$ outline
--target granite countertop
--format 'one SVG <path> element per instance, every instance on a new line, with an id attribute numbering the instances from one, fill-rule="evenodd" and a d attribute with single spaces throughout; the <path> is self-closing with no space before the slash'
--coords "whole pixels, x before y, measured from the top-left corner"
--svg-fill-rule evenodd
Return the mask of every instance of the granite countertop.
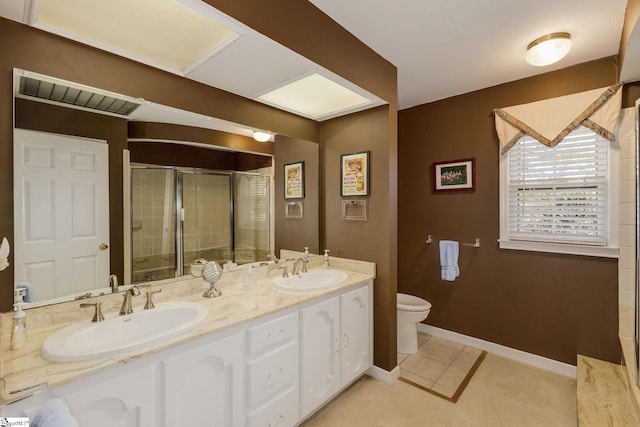
<path id="1" fill-rule="evenodd" d="M 225 274 L 215 286 L 223 292 L 218 298 L 203 298 L 202 293 L 209 285 L 198 278 L 159 282 L 153 286 L 153 290 L 163 289 L 153 297 L 156 305 L 171 301 L 188 301 L 200 303 L 208 308 L 209 314 L 198 327 L 184 334 L 135 350 L 114 356 L 86 361 L 57 363 L 45 360 L 40 354 L 41 345 L 49 335 L 70 324 L 90 318 L 94 308 L 78 309 L 81 300 L 28 310 L 27 314 L 28 330 L 27 345 L 19 350 L 9 350 L 9 344 L 7 323 L 11 321 L 11 313 L 3 315 L 3 339 L 0 347 L 2 368 L 1 375 L 5 382 L 4 392 L 19 390 L 46 382 L 50 388 L 62 385 L 119 365 L 195 340 L 201 337 L 223 331 L 249 321 L 257 319 L 363 283 L 375 277 L 375 266 L 371 263 L 357 262 L 356 268 L 347 270 L 350 264 L 337 262 L 332 268 L 341 269 L 349 274 L 346 281 L 338 287 L 312 292 L 285 292 L 272 286 L 272 279 L 280 274 L 275 264 L 256 269 L 259 280 L 254 289 L 247 289 L 242 282 L 243 272 Z M 117 315 L 122 299 L 122 293 L 96 297 L 90 301 L 102 301 L 104 315 L 108 319 Z M 134 297 L 134 312 L 142 310 L 145 302 L 144 294 L 148 289 L 142 289 L 140 297 Z M 362 264 L 374 266 L 368 268 Z M 5 392 L 3 398 L 8 399 Z"/>

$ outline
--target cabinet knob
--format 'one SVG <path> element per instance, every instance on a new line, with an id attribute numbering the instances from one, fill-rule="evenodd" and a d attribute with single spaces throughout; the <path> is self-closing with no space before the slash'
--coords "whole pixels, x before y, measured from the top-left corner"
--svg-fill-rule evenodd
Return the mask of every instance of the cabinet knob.
<path id="1" fill-rule="evenodd" d="M 284 418 L 281 414 L 277 419 L 273 421 L 268 424 L 269 427 L 274 427 L 281 424 L 284 420 Z"/>

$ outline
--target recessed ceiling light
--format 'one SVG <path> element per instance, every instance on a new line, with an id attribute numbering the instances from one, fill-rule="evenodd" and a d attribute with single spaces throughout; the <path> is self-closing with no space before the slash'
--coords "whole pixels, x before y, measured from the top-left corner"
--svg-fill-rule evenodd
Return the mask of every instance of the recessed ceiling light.
<path id="1" fill-rule="evenodd" d="M 336 113 L 375 103 L 372 100 L 332 80 L 317 73 L 314 73 L 259 96 L 258 100 L 283 109 L 315 119 L 321 119 Z"/>
<path id="2" fill-rule="evenodd" d="M 535 66 L 543 66 L 552 64 L 558 61 L 567 55 L 572 45 L 570 33 L 565 32 L 556 32 L 538 38 L 530 43 L 527 47 L 527 51 L 525 58 L 528 63 Z"/>
<path id="3" fill-rule="evenodd" d="M 188 0 L 108 0 L 41 0 L 34 25 L 127 57 L 175 72 L 185 73 L 196 64 L 205 60 L 239 36 L 235 30 L 213 19 L 213 13 L 202 13 L 186 5 L 192 3 Z"/>

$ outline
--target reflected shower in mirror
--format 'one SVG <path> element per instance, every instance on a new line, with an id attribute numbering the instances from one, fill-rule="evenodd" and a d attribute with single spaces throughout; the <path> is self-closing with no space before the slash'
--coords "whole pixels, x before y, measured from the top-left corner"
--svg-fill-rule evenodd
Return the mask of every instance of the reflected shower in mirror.
<path id="1" fill-rule="evenodd" d="M 221 264 L 230 261 L 240 264 L 266 261 L 270 248 L 271 233 L 270 206 L 270 167 L 254 172 L 230 172 L 166 167 L 134 166 L 132 170 L 132 283 L 165 279 L 189 274 L 192 264 L 198 259 L 214 260 Z"/>

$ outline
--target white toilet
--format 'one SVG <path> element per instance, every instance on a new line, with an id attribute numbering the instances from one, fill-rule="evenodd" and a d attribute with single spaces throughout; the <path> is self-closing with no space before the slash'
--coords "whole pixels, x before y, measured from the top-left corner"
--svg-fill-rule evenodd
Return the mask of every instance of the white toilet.
<path id="1" fill-rule="evenodd" d="M 397 352 L 408 354 L 413 354 L 418 351 L 417 338 L 417 323 L 421 322 L 426 319 L 430 311 L 432 305 L 427 301 L 416 296 L 399 293 L 397 295 Z"/>

